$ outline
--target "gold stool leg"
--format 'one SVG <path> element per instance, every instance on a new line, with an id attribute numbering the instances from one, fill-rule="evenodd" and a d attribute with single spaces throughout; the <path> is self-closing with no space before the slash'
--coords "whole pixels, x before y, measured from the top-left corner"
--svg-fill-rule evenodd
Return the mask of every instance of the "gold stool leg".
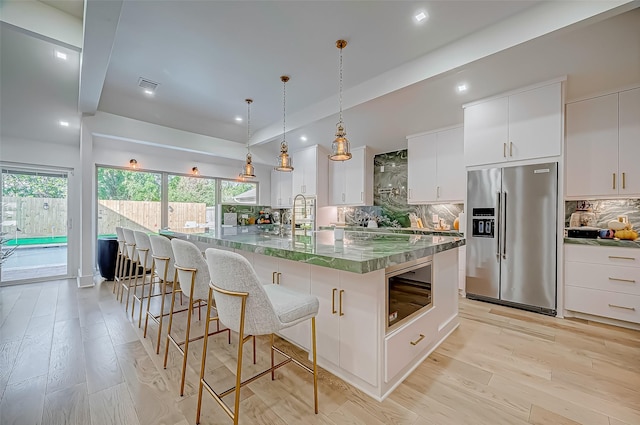
<path id="1" fill-rule="evenodd" d="M 202 403 L 203 385 L 206 363 L 208 341 L 209 327 L 211 320 L 210 318 L 213 295 L 213 291 L 210 287 L 209 291 L 207 307 L 205 327 L 205 335 L 203 345 L 203 350 L 201 366 L 199 386 L 198 393 L 198 398 L 196 416 L 196 425 L 199 425 L 200 421 L 201 409 Z"/>
<path id="2" fill-rule="evenodd" d="M 128 310 L 129 301 L 131 292 L 131 286 L 132 274 L 135 266 L 137 272 L 137 261 L 130 259 L 130 263 L 129 274 L 127 281 L 127 296 L 126 301 L 125 312 L 129 311 Z"/>
<path id="3" fill-rule="evenodd" d="M 175 302 L 176 281 L 174 278 L 172 294 L 171 308 L 169 316 L 169 320 L 167 333 L 167 337 L 165 347 L 165 352 L 164 359 L 163 368 L 166 369 L 167 365 L 169 345 L 173 318 L 173 313 Z"/>
<path id="4" fill-rule="evenodd" d="M 314 392 L 314 402 L 315 412 L 317 415 L 319 410 L 318 403 L 318 399 L 317 376 L 317 358 L 316 351 L 317 353 L 316 344 L 316 326 L 315 317 L 312 317 L 312 337 L 313 359 L 313 370 Z"/>
<path id="5" fill-rule="evenodd" d="M 112 293 L 115 294 L 116 292 L 116 286 L 119 282 L 119 278 L 118 274 L 119 266 L 121 260 L 121 256 L 119 242 L 118 243 L 118 252 L 116 257 L 116 261 L 114 273 L 114 282 L 112 290 Z"/>
<path id="6" fill-rule="evenodd" d="M 186 371 L 189 343 L 190 335 L 191 317 L 193 310 L 193 303 L 190 299 L 187 321 L 186 333 L 184 350 L 183 357 L 182 372 L 181 377 L 180 396 L 184 396 L 184 391 Z M 191 292 L 193 295 L 193 290 Z"/>

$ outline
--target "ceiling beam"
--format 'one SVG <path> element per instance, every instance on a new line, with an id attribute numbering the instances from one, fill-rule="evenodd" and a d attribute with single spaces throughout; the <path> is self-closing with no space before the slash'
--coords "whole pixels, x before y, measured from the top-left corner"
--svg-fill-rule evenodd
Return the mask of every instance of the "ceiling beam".
<path id="1" fill-rule="evenodd" d="M 82 48 L 82 21 L 73 16 L 38 1 L 2 1 L 0 4 L 0 20 L 24 31 L 41 39 L 78 51 Z"/>
<path id="2" fill-rule="evenodd" d="M 386 72 L 343 92 L 343 109 L 348 109 L 422 81 L 453 70 L 472 62 L 574 24 L 596 17 L 600 20 L 625 12 L 639 6 L 638 1 L 628 0 L 614 0 L 610 1 L 587 1 L 575 2 L 557 1 L 543 2 L 492 26 L 479 31 L 406 64 Z M 338 94 L 328 98 L 287 116 L 287 131 L 291 131 L 336 114 L 338 109 Z M 257 145 L 269 142 L 282 135 L 280 123 L 274 123 L 254 133 L 251 145 Z"/>
<path id="3" fill-rule="evenodd" d="M 107 1 L 95 0 L 86 0 L 85 5 L 83 47 L 80 76 L 79 111 L 84 114 L 92 115 L 96 113 L 106 76 L 123 2 L 122 0 L 111 0 Z"/>

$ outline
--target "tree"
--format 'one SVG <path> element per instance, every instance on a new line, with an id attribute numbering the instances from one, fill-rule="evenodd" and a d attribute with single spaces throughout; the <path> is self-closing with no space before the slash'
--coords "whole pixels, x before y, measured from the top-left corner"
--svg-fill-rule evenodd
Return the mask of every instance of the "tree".
<path id="1" fill-rule="evenodd" d="M 143 201 L 160 201 L 161 174 L 136 171 L 106 168 L 98 168 L 98 200 L 120 200 Z"/>
<path id="2" fill-rule="evenodd" d="M 203 178 L 180 176 L 170 176 L 168 183 L 168 199 L 172 202 L 187 202 L 204 203 L 209 207 L 215 205 L 215 180 L 211 179 Z"/>
<path id="3" fill-rule="evenodd" d="M 67 194 L 67 179 L 63 177 L 59 177 L 40 175 L 9 173 L 3 173 L 3 187 L 2 192 L 3 196 L 10 197 L 39 198 L 66 198 Z"/>

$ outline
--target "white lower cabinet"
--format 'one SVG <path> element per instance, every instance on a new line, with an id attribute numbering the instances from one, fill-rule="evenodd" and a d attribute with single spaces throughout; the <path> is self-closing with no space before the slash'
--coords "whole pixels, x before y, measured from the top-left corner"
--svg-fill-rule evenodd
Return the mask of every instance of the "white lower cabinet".
<path id="1" fill-rule="evenodd" d="M 438 312 L 432 308 L 405 327 L 385 339 L 385 382 L 389 382 L 415 359 L 419 355 L 424 352 L 424 348 L 432 344 L 437 336 L 437 321 L 431 317 Z"/>
<path id="2" fill-rule="evenodd" d="M 322 267 L 311 267 L 311 293 L 319 298 L 320 308 L 317 318 L 317 342 L 318 356 L 373 386 L 377 385 L 379 327 L 378 326 L 378 308 L 379 302 L 384 293 L 382 285 L 384 280 L 384 270 L 365 274 L 350 273 Z"/>
<path id="3" fill-rule="evenodd" d="M 640 323 L 640 250 L 632 248 L 569 245 L 565 245 L 565 309 L 576 312 L 636 323 Z"/>
<path id="4" fill-rule="evenodd" d="M 254 254 L 253 259 L 253 266 L 256 273 L 263 284 L 278 284 L 297 292 L 308 294 L 310 293 L 310 265 L 306 263 L 277 258 L 260 254 Z M 311 346 L 311 330 L 310 321 L 305 321 L 280 332 L 282 336 L 303 348 L 309 350 Z"/>

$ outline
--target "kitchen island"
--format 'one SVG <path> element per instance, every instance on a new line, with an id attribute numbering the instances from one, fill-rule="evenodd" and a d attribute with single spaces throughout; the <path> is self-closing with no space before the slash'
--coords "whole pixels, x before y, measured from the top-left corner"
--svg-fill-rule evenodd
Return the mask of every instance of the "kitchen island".
<path id="1" fill-rule="evenodd" d="M 464 245 L 464 238 L 454 236 L 426 235 L 347 231 L 342 241 L 335 241 L 333 230 L 313 232 L 308 236 L 296 236 L 295 241 L 268 234 L 255 234 L 238 232 L 234 235 L 190 234 L 161 231 L 164 235 L 192 241 L 203 250 L 210 247 L 232 250 L 246 257 L 263 283 L 281 284 L 294 290 L 314 294 L 321 301 L 317 321 L 317 344 L 319 365 L 378 400 L 382 400 L 414 370 L 458 325 L 458 247 Z M 429 271 L 429 304 L 391 326 L 397 312 L 389 309 L 389 276 L 405 270 L 409 273 Z M 282 332 L 284 338 L 308 351 L 311 345 L 309 323 L 302 323 Z"/>

